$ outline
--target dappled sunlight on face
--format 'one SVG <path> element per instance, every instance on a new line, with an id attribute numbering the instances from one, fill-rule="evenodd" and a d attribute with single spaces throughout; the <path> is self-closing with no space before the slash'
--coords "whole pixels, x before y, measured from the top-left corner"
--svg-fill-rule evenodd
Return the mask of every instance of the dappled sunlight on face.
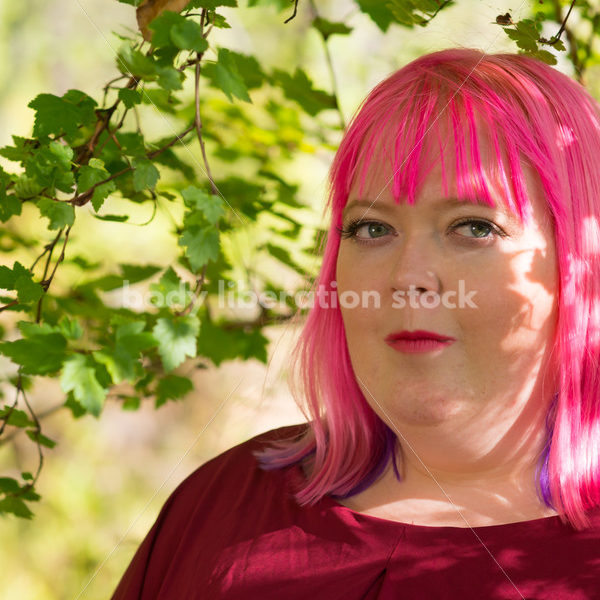
<path id="1" fill-rule="evenodd" d="M 553 228 L 538 177 L 528 165 L 522 165 L 530 202 L 531 215 L 522 222 L 504 205 L 502 188 L 492 177 L 495 208 L 485 203 L 456 202 L 455 178 L 450 172 L 445 190 L 439 165 L 433 168 L 418 192 L 415 205 L 395 201 L 388 186 L 392 174 L 381 166 L 369 172 L 362 195 L 354 185 L 343 218 L 343 233 L 337 263 L 337 293 L 376 291 L 381 299 L 381 306 L 341 307 L 351 362 L 367 401 L 385 421 L 412 427 L 435 427 L 437 435 L 450 436 L 471 431 L 472 439 L 479 440 L 481 455 L 512 442 L 519 446 L 519 434 L 531 427 L 525 421 L 515 430 L 521 414 L 527 413 L 529 403 L 536 408 L 527 418 L 538 423 L 553 387 L 543 380 L 553 345 L 557 314 L 558 276 Z M 422 330 L 453 338 L 451 343 L 427 352 L 409 352 L 385 342 L 390 334 L 406 331 Z M 394 301 L 398 294 L 411 290 L 419 297 L 441 297 L 447 292 L 473 292 L 472 302 L 463 306 L 407 304 L 400 309 Z"/>

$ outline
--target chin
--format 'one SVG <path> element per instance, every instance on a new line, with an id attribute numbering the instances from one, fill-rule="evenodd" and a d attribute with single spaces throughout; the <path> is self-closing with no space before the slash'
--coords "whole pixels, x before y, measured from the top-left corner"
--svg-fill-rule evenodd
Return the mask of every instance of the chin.
<path id="1" fill-rule="evenodd" d="M 399 429 L 402 424 L 414 426 L 435 426 L 444 424 L 456 420 L 465 415 L 467 411 L 465 406 L 459 401 L 445 397 L 421 397 L 415 403 L 415 397 L 411 397 L 409 401 L 400 401 L 386 411 Z"/>

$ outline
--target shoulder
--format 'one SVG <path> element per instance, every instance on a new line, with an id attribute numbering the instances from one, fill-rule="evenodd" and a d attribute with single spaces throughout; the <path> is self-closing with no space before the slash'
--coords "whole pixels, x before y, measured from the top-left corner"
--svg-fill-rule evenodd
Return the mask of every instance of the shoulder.
<path id="1" fill-rule="evenodd" d="M 220 477 L 225 477 L 237 471 L 243 470 L 248 471 L 259 467 L 254 453 L 263 449 L 274 443 L 297 439 L 306 432 L 309 426 L 306 422 L 277 428 L 261 433 L 241 442 L 211 459 L 202 465 L 192 473 L 188 477 L 182 484 L 192 484 L 197 480 L 203 480 L 205 483 L 207 478 Z"/>
<path id="2" fill-rule="evenodd" d="M 113 596 L 113 600 L 128 600 L 132 598 L 158 598 L 191 597 L 189 589 L 185 588 L 192 581 L 202 582 L 200 589 L 206 585 L 221 560 L 231 566 L 228 548 L 233 547 L 242 540 L 251 540 L 267 531 L 272 531 L 293 519 L 299 509 L 286 487 L 286 469 L 267 471 L 261 469 L 253 453 L 271 443 L 295 438 L 307 430 L 307 423 L 269 430 L 240 443 L 203 464 L 176 487 L 163 506 L 157 519 L 136 553 Z M 156 595 L 159 589 L 164 595 Z"/>
<path id="3" fill-rule="evenodd" d="M 304 423 L 281 427 L 264 432 L 238 444 L 216 456 L 202 465 L 187 477 L 174 491 L 168 501 L 167 505 L 178 504 L 178 508 L 187 507 L 187 510 L 217 510 L 214 506 L 225 506 L 243 498 L 249 500 L 251 496 L 259 493 L 264 496 L 273 487 L 278 488 L 280 493 L 285 470 L 266 471 L 260 468 L 255 452 L 267 447 L 272 443 L 295 439 L 305 433 L 309 425 Z"/>

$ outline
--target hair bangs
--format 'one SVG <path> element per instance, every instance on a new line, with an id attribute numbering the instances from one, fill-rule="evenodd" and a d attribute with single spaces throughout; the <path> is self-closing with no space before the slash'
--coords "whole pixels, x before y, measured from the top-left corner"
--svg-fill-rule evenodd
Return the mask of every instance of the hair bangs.
<path id="1" fill-rule="evenodd" d="M 530 162 L 520 151 L 514 137 L 501 135 L 495 125 L 500 115 L 492 114 L 487 104 L 466 93 L 452 95 L 439 93 L 435 97 L 433 88 L 424 92 L 422 87 L 418 90 L 407 89 L 393 110 L 385 105 L 383 112 L 386 116 L 382 119 L 373 111 L 373 121 L 347 137 L 347 145 L 339 150 L 330 173 L 331 188 L 330 203 L 332 210 L 332 226 L 341 226 L 342 212 L 352 192 L 364 199 L 368 174 L 375 169 L 384 169 L 386 181 L 396 202 L 406 201 L 410 205 L 415 204 L 424 183 L 439 164 L 443 198 L 455 198 L 474 203 L 484 203 L 494 208 L 500 202 L 523 222 L 531 218 L 531 206 L 522 165 Z M 377 191 L 370 199 L 375 203 L 386 188 Z"/>

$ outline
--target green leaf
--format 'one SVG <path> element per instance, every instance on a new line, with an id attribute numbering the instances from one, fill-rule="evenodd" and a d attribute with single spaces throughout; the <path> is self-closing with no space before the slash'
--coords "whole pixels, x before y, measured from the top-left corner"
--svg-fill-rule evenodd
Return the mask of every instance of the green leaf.
<path id="1" fill-rule="evenodd" d="M 123 398 L 122 409 L 130 411 L 138 410 L 141 404 L 141 399 L 137 396 L 127 396 Z"/>
<path id="2" fill-rule="evenodd" d="M 50 222 L 48 228 L 52 230 L 60 229 L 64 227 L 73 225 L 75 218 L 74 206 L 65 201 L 58 201 L 47 198 L 41 198 L 37 203 L 41 215 L 48 218 Z"/>
<path id="3" fill-rule="evenodd" d="M 89 127 L 96 119 L 94 110 L 97 105 L 95 100 L 79 90 L 71 89 L 61 97 L 46 93 L 38 95 L 27 105 L 36 111 L 33 132 L 34 137 L 44 138 L 50 135 L 60 136 L 65 135 L 69 141 L 78 137 L 78 128 L 83 125 Z"/>
<path id="4" fill-rule="evenodd" d="M 25 303 L 38 301 L 42 295 L 44 290 L 40 284 L 33 281 L 33 273 L 23 266 L 20 262 L 16 261 L 13 266 L 12 269 L 4 265 L 0 266 L 0 288 L 8 290 L 16 290 L 19 302 Z"/>
<path id="5" fill-rule="evenodd" d="M 22 174 L 17 179 L 14 186 L 16 197 L 23 199 L 31 199 L 37 196 L 42 191 L 43 187 L 34 179 Z"/>
<path id="6" fill-rule="evenodd" d="M 34 516 L 32 512 L 22 500 L 12 495 L 0 500 L 0 513 L 11 513 L 21 518 L 30 519 Z"/>
<path id="7" fill-rule="evenodd" d="M 210 23 L 216 28 L 231 28 L 225 17 L 214 12 L 209 15 Z"/>
<path id="8" fill-rule="evenodd" d="M 117 54 L 117 68 L 126 75 L 133 76 L 137 79 L 149 81 L 156 79 L 157 73 L 157 65 L 153 58 L 145 55 L 141 52 L 128 45 L 126 45 L 119 50 Z"/>
<path id="9" fill-rule="evenodd" d="M 4 265 L 0 265 L 0 288 L 8 290 L 12 290 L 15 289 L 14 285 L 17 278 L 18 277 L 29 272 L 31 278 L 34 275 L 19 262 L 16 261 L 12 268 Z"/>
<path id="10" fill-rule="evenodd" d="M 21 488 L 20 484 L 16 480 L 12 478 L 0 477 L 0 492 L 5 493 L 16 494 L 20 492 Z"/>
<path id="11" fill-rule="evenodd" d="M 121 263 L 119 266 L 124 280 L 126 280 L 130 283 L 136 283 L 148 279 L 160 271 L 161 267 L 149 264 L 148 265 L 144 265 Z"/>
<path id="12" fill-rule="evenodd" d="M 81 193 L 86 191 L 94 185 L 108 178 L 110 175 L 104 167 L 104 162 L 96 158 L 91 158 L 88 165 L 84 165 L 79 169 L 77 181 L 78 188 L 78 192 Z"/>
<path id="13" fill-rule="evenodd" d="M 61 334 L 57 333 L 33 335 L 25 339 L 0 343 L 0 352 L 22 367 L 22 372 L 29 374 L 38 374 L 42 375 L 55 373 L 60 369 L 65 358 L 66 340 Z"/>
<path id="14" fill-rule="evenodd" d="M 312 82 L 301 68 L 297 68 L 293 76 L 291 76 L 287 73 L 278 69 L 274 69 L 273 76 L 274 82 L 280 85 L 286 97 L 297 102 L 309 115 L 314 116 L 324 109 L 332 108 L 336 108 L 336 101 L 335 97 L 323 91 L 314 89 Z"/>
<path id="15" fill-rule="evenodd" d="M 186 229 L 181 236 L 178 243 L 186 248 L 185 254 L 188 258 L 193 271 L 198 272 L 207 262 L 217 260 L 219 253 L 219 232 L 214 227 L 205 227 L 193 226 Z"/>
<path id="16" fill-rule="evenodd" d="M 182 308 L 191 300 L 191 290 L 187 282 L 183 282 L 170 266 L 163 274 L 158 283 L 153 283 L 150 285 L 151 295 L 150 301 L 155 306 L 159 308 L 168 307 L 170 308 L 176 305 Z"/>
<path id="17" fill-rule="evenodd" d="M 74 175 L 71 169 L 71 163 L 70 159 L 73 155 L 73 149 L 67 146 L 65 146 L 55 141 L 46 146 L 42 146 L 25 161 L 25 174 L 32 179 L 42 188 L 47 188 L 52 196 L 55 188 L 67 193 L 71 193 L 75 182 Z"/>
<path id="18" fill-rule="evenodd" d="M 265 247 L 271 255 L 279 261 L 291 268 L 302 276 L 304 277 L 307 275 L 306 270 L 296 263 L 293 259 L 288 251 L 282 248 L 271 243 L 266 243 Z"/>
<path id="19" fill-rule="evenodd" d="M 213 10 L 221 6 L 234 7 L 238 6 L 237 0 L 191 0 L 187 7 L 188 8 L 205 8 L 211 10 Z"/>
<path id="20" fill-rule="evenodd" d="M 86 410 L 74 397 L 72 392 L 67 395 L 67 399 L 63 405 L 70 410 L 73 418 L 78 419 L 87 414 Z"/>
<path id="21" fill-rule="evenodd" d="M 72 392 L 75 399 L 86 411 L 96 416 L 100 415 L 106 397 L 107 391 L 99 382 L 96 375 L 96 371 L 93 360 L 89 357 L 81 354 L 73 354 L 65 362 L 60 378 L 61 388 L 65 393 Z"/>
<path id="22" fill-rule="evenodd" d="M 44 292 L 43 288 L 39 283 L 35 282 L 27 275 L 24 275 L 17 278 L 15 282 L 15 288 L 17 292 L 17 297 L 20 303 L 36 302 L 40 299 Z"/>
<path id="23" fill-rule="evenodd" d="M 242 78 L 247 89 L 260 88 L 267 79 L 268 79 L 256 58 L 252 56 L 229 50 L 230 56 L 234 61 L 238 72 Z"/>
<path id="24" fill-rule="evenodd" d="M 116 189 L 115 181 L 111 181 L 104 184 L 97 186 L 94 190 L 91 201 L 93 207 L 95 211 L 99 211 L 103 204 L 105 199 Z M 98 217 L 100 215 L 94 215 Z"/>
<path id="25" fill-rule="evenodd" d="M 189 207 L 201 212 L 208 222 L 214 225 L 225 213 L 225 208 L 223 200 L 219 196 L 209 194 L 203 190 L 194 186 L 189 186 L 181 191 L 185 204 Z"/>
<path id="26" fill-rule="evenodd" d="M 62 315 L 58 323 L 58 330 L 65 338 L 73 340 L 77 340 L 81 338 L 83 334 L 83 330 L 79 322 L 75 319 L 71 319 L 66 315 Z"/>
<path id="27" fill-rule="evenodd" d="M 152 46 L 155 48 L 168 47 L 174 45 L 171 35 L 172 28 L 186 21 L 186 19 L 183 15 L 171 10 L 164 10 L 147 26 L 152 32 Z"/>
<path id="28" fill-rule="evenodd" d="M 118 215 L 108 214 L 100 215 L 91 213 L 93 217 L 99 220 L 113 222 L 125 222 L 129 220 L 129 215 Z"/>
<path id="29" fill-rule="evenodd" d="M 537 44 L 539 37 L 538 32 L 533 21 L 526 19 L 516 23 L 514 28 L 504 27 L 504 30 L 510 38 L 516 42 L 518 47 L 530 52 L 536 52 L 538 48 Z"/>
<path id="30" fill-rule="evenodd" d="M 200 330 L 200 323 L 198 319 L 195 315 L 186 315 L 174 319 L 166 318 L 159 318 L 153 330 L 153 334 L 159 344 L 158 348 L 165 370 L 170 371 L 182 364 L 187 357 L 196 357 L 196 339 Z"/>
<path id="31" fill-rule="evenodd" d="M 260 329 L 243 330 L 239 329 L 227 330 L 205 319 L 202 325 L 197 346 L 198 355 L 208 357 L 217 367 L 225 360 L 256 358 L 263 363 L 267 363 L 267 353 L 268 339 L 261 333 Z"/>
<path id="32" fill-rule="evenodd" d="M 362 12 L 368 15 L 379 28 L 381 31 L 386 32 L 390 24 L 395 21 L 394 15 L 383 0 L 355 0 Z"/>
<path id="33" fill-rule="evenodd" d="M 164 404 L 169 400 L 175 400 L 180 399 L 193 390 L 193 383 L 189 378 L 171 374 L 159 379 L 156 390 L 156 398 L 155 407 L 158 408 Z"/>
<path id="34" fill-rule="evenodd" d="M 72 160 L 74 155 L 74 151 L 70 146 L 62 144 L 57 141 L 53 141 L 48 145 L 48 149 L 51 155 L 56 158 L 55 162 L 58 166 L 64 169 L 70 169 Z"/>
<path id="35" fill-rule="evenodd" d="M 142 102 L 142 93 L 139 91 L 126 88 L 120 88 L 118 94 L 118 98 L 122 101 L 126 108 L 130 109 L 134 106 Z"/>
<path id="36" fill-rule="evenodd" d="M 12 161 L 22 162 L 32 154 L 40 145 L 39 140 L 12 135 L 14 146 L 7 146 L 0 149 L 0 155 Z"/>
<path id="37" fill-rule="evenodd" d="M 14 194 L 6 194 L 7 185 L 11 180 L 10 176 L 3 171 L 0 166 L 0 222 L 7 222 L 11 217 L 20 215 L 22 211 L 22 201 Z"/>
<path id="38" fill-rule="evenodd" d="M 32 488 L 26 489 L 25 485 L 22 489 L 22 490 L 26 490 L 21 492 L 20 497 L 25 500 L 32 501 L 39 501 L 40 497 Z"/>
<path id="39" fill-rule="evenodd" d="M 332 34 L 349 34 L 353 29 L 342 23 L 329 21 L 320 17 L 316 17 L 312 22 L 312 26 L 320 32 L 324 40 L 327 40 Z"/>
<path id="40" fill-rule="evenodd" d="M 79 194 L 88 190 L 93 186 L 109 178 L 110 174 L 105 168 L 103 160 L 95 158 L 91 158 L 88 165 L 82 166 L 79 170 L 77 184 Z M 102 206 L 105 200 L 116 188 L 115 182 L 113 180 L 95 187 L 91 200 L 92 205 L 95 211 L 98 211 Z"/>
<path id="41" fill-rule="evenodd" d="M 39 335 L 48 335 L 56 332 L 55 328 L 48 323 L 38 323 L 22 320 L 16 324 L 19 330 L 24 338 L 28 338 Z"/>
<path id="42" fill-rule="evenodd" d="M 171 91 L 160 88 L 154 89 L 150 88 L 143 91 L 143 103 L 149 104 L 165 113 L 176 114 L 176 105 L 181 104 L 181 101 L 173 95 Z"/>
<path id="43" fill-rule="evenodd" d="M 229 50 L 224 48 L 219 48 L 218 53 L 218 59 L 217 63 L 209 63 L 204 67 L 203 72 L 210 80 L 212 85 L 223 91 L 231 102 L 234 96 L 246 102 L 251 102 L 244 80 L 238 69 L 235 58 Z"/>
<path id="44" fill-rule="evenodd" d="M 180 72 L 172 66 L 163 66 L 157 67 L 158 79 L 158 85 L 167 90 L 178 90 L 183 88 L 182 82 L 185 78 L 184 74 Z"/>
<path id="45" fill-rule="evenodd" d="M 28 416 L 25 412 L 19 409 L 13 408 L 11 411 L 11 407 L 6 404 L 4 408 L 0 412 L 0 419 L 5 419 L 9 415 L 7 420 L 7 424 L 13 426 L 21 428 L 35 426 L 35 424 Z"/>
<path id="46" fill-rule="evenodd" d="M 144 143 L 144 139 L 142 135 L 136 132 L 122 132 L 115 134 L 120 145 L 120 151 L 124 154 L 128 156 L 140 157 L 145 158 L 146 151 Z M 157 90 L 146 90 L 147 93 Z"/>
<path id="47" fill-rule="evenodd" d="M 182 50 L 192 50 L 201 53 L 205 52 L 208 48 L 208 43 L 203 37 L 202 29 L 198 23 L 188 18 L 184 18 L 183 21 L 176 24 L 170 29 L 170 38 L 176 47 Z"/>
<path id="48" fill-rule="evenodd" d="M 397 23 L 408 27 L 412 27 L 416 24 L 420 23 L 423 19 L 418 15 L 414 14 L 415 7 L 410 2 L 406 2 L 406 0 L 390 0 L 387 4 L 393 15 Z"/>
<path id="49" fill-rule="evenodd" d="M 545 50 L 538 50 L 531 53 L 534 57 L 550 65 L 557 65 L 557 60 L 556 56 L 549 52 Z"/>
<path id="50" fill-rule="evenodd" d="M 525 35 L 537 40 L 539 33 L 539 28 L 542 25 L 537 23 L 531 19 L 524 19 L 517 22 L 516 25 L 517 30 L 524 35 Z"/>
<path id="51" fill-rule="evenodd" d="M 159 171 L 150 160 L 146 159 L 138 158 L 133 161 L 134 168 L 133 179 L 133 186 L 135 191 L 141 191 L 147 188 L 154 189 L 155 185 L 159 178 Z"/>
<path id="52" fill-rule="evenodd" d="M 133 356 L 120 346 L 118 346 L 111 351 L 106 350 L 96 351 L 92 353 L 95 360 L 105 366 L 112 379 L 113 383 L 118 384 L 125 380 L 133 382 L 137 375 L 135 365 L 136 362 Z"/>
<path id="53" fill-rule="evenodd" d="M 56 442 L 47 437 L 37 430 L 35 429 L 30 429 L 25 432 L 31 440 L 45 447 L 52 448 L 56 446 Z"/>

